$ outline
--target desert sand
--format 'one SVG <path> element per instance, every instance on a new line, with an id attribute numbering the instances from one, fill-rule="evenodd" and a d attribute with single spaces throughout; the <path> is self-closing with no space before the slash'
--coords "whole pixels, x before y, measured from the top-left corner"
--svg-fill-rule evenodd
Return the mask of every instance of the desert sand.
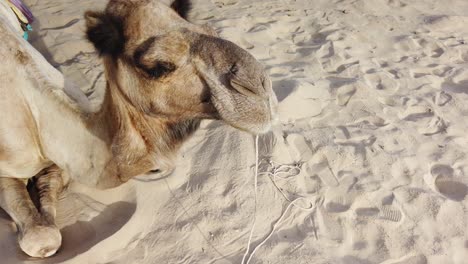
<path id="1" fill-rule="evenodd" d="M 197 0 L 190 18 L 195 23 L 209 23 L 225 38 L 248 50 L 269 70 L 279 102 L 279 122 L 272 132 L 259 137 L 259 167 L 257 200 L 254 190 L 255 170 L 255 137 L 214 121 L 204 122 L 202 127 L 184 147 L 179 157 L 176 171 L 167 178 L 148 181 L 134 180 L 116 189 L 99 191 L 73 183 L 60 200 L 58 220 L 64 240 L 61 250 L 52 259 L 36 260 L 27 257 L 17 248 L 14 224 L 4 212 L 0 213 L 0 263 L 76 263 L 207 264 L 242 263 L 254 219 L 256 223 L 248 256 L 262 242 L 249 263 L 308 264 L 457 264 L 468 263 L 468 93 L 468 2 L 464 0 L 434 1 L 430 0 Z M 104 85 L 103 72 L 96 54 L 84 37 L 83 11 L 103 8 L 106 0 L 26 0 L 37 18 L 31 43 L 56 67 L 93 97 L 95 89 Z"/>

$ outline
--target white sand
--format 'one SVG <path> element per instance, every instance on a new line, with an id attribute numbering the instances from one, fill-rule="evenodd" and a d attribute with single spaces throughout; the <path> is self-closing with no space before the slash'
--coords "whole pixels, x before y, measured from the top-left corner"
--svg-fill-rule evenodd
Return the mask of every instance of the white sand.
<path id="1" fill-rule="evenodd" d="M 212 24 L 223 36 L 247 49 L 267 66 L 280 102 L 281 128 L 260 139 L 261 159 L 283 164 L 302 163 L 302 174 L 286 179 L 277 179 L 277 183 L 291 199 L 302 197 L 316 206 L 313 212 L 292 208 L 271 238 L 256 254 L 251 263 L 338 264 L 383 264 L 468 263 L 468 150 L 468 102 L 468 0 L 435 1 L 431 0 L 264 0 L 198 0 L 192 13 L 193 21 Z M 253 170 L 255 162 L 253 137 L 216 122 L 207 122 L 184 147 L 176 172 L 167 179 L 146 183 L 135 180 L 114 190 L 98 191 L 74 185 L 60 202 L 59 221 L 64 238 L 64 245 L 57 255 L 44 263 L 240 263 L 246 247 L 254 213 Z M 83 38 L 84 26 L 82 14 L 85 9 L 101 9 L 106 1 L 84 0 L 28 0 L 38 19 L 33 44 L 57 67 L 87 90 L 103 84 L 102 68 L 90 45 Z M 261 242 L 289 203 L 278 192 L 267 175 L 259 175 L 257 223 L 253 238 L 253 247 Z M 15 231 L 8 217 L 3 213 L 0 218 L 0 263 L 43 263 L 28 260 L 15 245 Z"/>

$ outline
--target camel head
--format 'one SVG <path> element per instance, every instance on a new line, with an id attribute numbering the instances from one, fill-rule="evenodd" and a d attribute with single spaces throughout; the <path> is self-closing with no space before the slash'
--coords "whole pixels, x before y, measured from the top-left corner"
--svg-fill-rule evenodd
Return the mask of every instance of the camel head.
<path id="1" fill-rule="evenodd" d="M 170 7 L 158 1 L 148 0 L 110 0 L 104 12 L 93 12 L 89 11 L 85 14 L 88 38 L 103 57 L 108 81 L 118 88 L 121 96 L 140 111 L 151 116 L 164 117 L 173 120 L 202 119 L 219 119 L 234 127 L 256 134 L 268 131 L 275 117 L 276 98 L 272 89 L 270 79 L 262 65 L 249 53 L 233 43 L 220 38 L 213 29 L 205 25 L 199 26 L 185 20 L 191 4 L 189 0 L 175 0 Z"/>

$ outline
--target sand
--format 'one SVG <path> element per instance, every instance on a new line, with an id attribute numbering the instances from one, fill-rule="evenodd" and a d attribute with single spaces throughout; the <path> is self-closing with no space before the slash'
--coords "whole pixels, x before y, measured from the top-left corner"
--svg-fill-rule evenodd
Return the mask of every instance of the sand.
<path id="1" fill-rule="evenodd" d="M 273 132 L 260 137 L 260 172 L 267 172 L 286 164 L 301 168 L 273 176 L 262 173 L 258 176 L 258 196 L 255 208 L 254 179 L 255 156 L 254 137 L 217 122 L 204 122 L 202 127 L 184 147 L 179 157 L 176 171 L 168 178 L 146 182 L 134 180 L 116 189 L 99 192 L 73 183 L 60 201 L 58 220 L 64 239 L 63 247 L 54 257 L 41 261 L 28 259 L 17 247 L 14 227 L 6 214 L 0 214 L 0 263 L 137 263 L 148 264 L 171 263 L 241 263 L 255 214 L 256 220 L 251 249 L 262 242 L 292 200 L 299 198 L 297 206 L 313 206 L 310 211 L 291 206 L 272 235 L 253 257 L 251 263 L 308 264 L 383 264 L 468 263 L 468 155 L 468 123 L 464 119 L 468 113 L 468 3 L 464 0 L 433 1 L 429 0 L 275 0 L 198 0 L 190 17 L 195 23 L 210 23 L 225 38 L 237 43 L 262 61 L 270 73 L 279 102 L 280 123 Z M 92 47 L 84 39 L 83 10 L 103 8 L 105 1 L 85 0 L 27 0 L 37 18 L 32 43 L 55 66 L 92 96 L 92 91 L 104 84 L 102 69 Z M 273 182 L 283 191 L 287 199 L 278 191 Z"/>

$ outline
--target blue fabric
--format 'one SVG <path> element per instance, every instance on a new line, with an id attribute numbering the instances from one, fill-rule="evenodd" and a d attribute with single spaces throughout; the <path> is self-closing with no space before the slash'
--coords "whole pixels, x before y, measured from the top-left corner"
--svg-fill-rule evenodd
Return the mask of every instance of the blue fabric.
<path id="1" fill-rule="evenodd" d="M 24 32 L 23 37 L 26 41 L 27 40 L 29 39 L 29 31 L 33 31 L 33 29 L 31 25 L 29 23 L 26 27 L 27 30 Z"/>

